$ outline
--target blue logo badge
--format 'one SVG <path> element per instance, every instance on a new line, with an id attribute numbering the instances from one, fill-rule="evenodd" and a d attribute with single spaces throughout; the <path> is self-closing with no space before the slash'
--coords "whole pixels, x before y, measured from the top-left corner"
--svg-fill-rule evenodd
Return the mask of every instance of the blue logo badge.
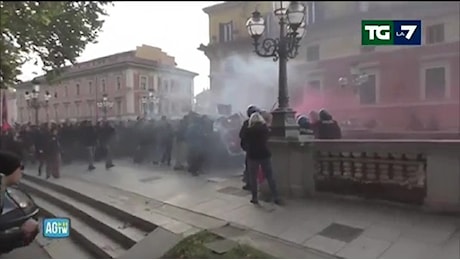
<path id="1" fill-rule="evenodd" d="M 45 218 L 43 221 L 43 236 L 47 238 L 66 238 L 70 236 L 70 219 L 68 218 Z"/>
<path id="2" fill-rule="evenodd" d="M 394 41 L 394 45 L 421 45 L 422 35 L 422 26 L 420 20 L 393 20 L 394 36 L 395 34 Z"/>

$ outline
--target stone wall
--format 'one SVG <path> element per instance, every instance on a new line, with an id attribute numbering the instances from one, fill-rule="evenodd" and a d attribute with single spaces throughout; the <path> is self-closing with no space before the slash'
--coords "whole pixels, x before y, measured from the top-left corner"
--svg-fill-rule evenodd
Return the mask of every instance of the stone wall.
<path id="1" fill-rule="evenodd" d="M 299 197 L 312 196 L 324 193 L 330 193 L 406 203 L 423 205 L 439 211 L 460 212 L 460 140 L 313 140 L 304 142 L 279 140 L 272 140 L 270 144 L 273 156 L 272 160 L 275 176 L 279 191 L 283 197 Z"/>

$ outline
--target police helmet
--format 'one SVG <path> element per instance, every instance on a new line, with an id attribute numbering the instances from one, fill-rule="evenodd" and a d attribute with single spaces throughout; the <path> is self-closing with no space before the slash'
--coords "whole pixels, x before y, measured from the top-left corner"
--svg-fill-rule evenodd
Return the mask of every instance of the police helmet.
<path id="1" fill-rule="evenodd" d="M 250 105 L 249 107 L 248 105 L 247 112 L 247 116 L 250 117 L 253 113 L 258 112 L 259 112 L 259 108 L 258 108 L 254 105 Z"/>

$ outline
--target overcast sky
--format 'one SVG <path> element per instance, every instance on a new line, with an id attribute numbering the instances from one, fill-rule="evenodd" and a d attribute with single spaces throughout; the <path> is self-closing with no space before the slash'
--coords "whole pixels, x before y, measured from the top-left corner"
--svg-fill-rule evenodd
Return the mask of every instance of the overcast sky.
<path id="1" fill-rule="evenodd" d="M 209 26 L 208 15 L 203 12 L 203 8 L 221 2 L 115 2 L 114 6 L 108 8 L 108 15 L 97 44 L 89 44 L 78 61 L 84 61 L 134 49 L 143 44 L 159 47 L 170 55 L 175 57 L 179 67 L 199 73 L 195 80 L 195 95 L 209 86 L 209 60 L 197 47 L 202 43 L 206 45 L 209 40 Z M 20 78 L 24 80 L 29 80 L 42 70 L 31 62 L 23 67 L 23 74 Z"/>

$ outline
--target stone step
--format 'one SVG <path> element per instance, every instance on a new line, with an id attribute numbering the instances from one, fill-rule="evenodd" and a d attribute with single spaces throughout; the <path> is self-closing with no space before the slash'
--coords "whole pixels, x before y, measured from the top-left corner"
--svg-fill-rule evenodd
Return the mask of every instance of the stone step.
<path id="1" fill-rule="evenodd" d="M 69 239 L 52 239 L 46 238 L 41 235 L 38 235 L 35 240 L 37 243 L 49 256 L 48 258 L 55 259 L 93 259 L 98 257 L 95 255 L 80 245 L 79 241 L 72 237 Z M 40 225 L 40 229 L 43 230 L 42 223 L 43 225 L 43 217 L 40 217 L 39 221 Z"/>
<path id="2" fill-rule="evenodd" d="M 91 252 L 99 258 L 109 259 L 110 258 L 116 258 L 121 255 L 126 251 L 123 246 L 115 241 L 109 236 L 102 233 L 76 216 L 54 204 L 40 197 L 34 196 L 34 200 L 41 208 L 42 215 L 46 217 L 67 217 L 71 219 L 71 229 L 70 233 L 73 240 L 74 239 L 87 250 Z"/>
<path id="3" fill-rule="evenodd" d="M 61 193 L 49 188 L 32 182 L 28 180 L 23 180 L 21 184 L 24 187 L 33 194 L 38 196 L 56 205 L 82 220 L 87 224 L 91 224 L 95 228 L 104 233 L 107 234 L 119 243 L 125 248 L 129 248 L 139 241 L 143 239 L 148 232 L 141 230 L 124 220 L 100 210 L 100 209 L 81 202 L 70 196 Z"/>
<path id="4" fill-rule="evenodd" d="M 130 223 L 138 229 L 150 234 L 157 226 L 157 225 L 138 216 L 129 210 L 125 210 L 125 208 L 131 208 L 138 205 L 129 205 L 129 203 L 124 203 L 123 208 L 115 207 L 106 201 L 101 200 L 99 197 L 106 197 L 104 187 L 87 182 L 80 182 L 75 179 L 61 179 L 49 181 L 39 177 L 30 175 L 24 175 L 22 183 L 25 180 L 57 192 L 101 211 L 109 215 L 122 220 L 125 222 Z M 122 197 L 121 190 L 116 190 L 116 192 L 112 192 L 109 196 L 110 198 L 118 200 L 120 196 Z M 74 186 L 69 187 L 59 182 L 62 181 L 70 181 Z"/>

